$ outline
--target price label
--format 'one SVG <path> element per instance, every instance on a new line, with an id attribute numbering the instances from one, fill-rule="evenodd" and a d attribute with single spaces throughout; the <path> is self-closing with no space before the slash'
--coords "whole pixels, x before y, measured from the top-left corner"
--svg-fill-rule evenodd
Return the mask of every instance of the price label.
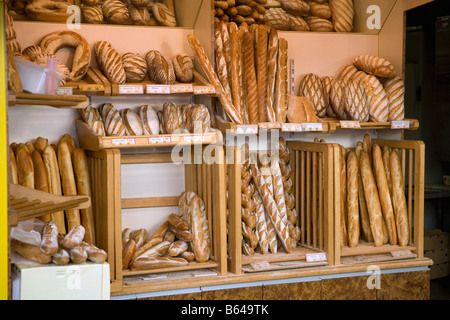
<path id="1" fill-rule="evenodd" d="M 412 252 L 409 250 L 400 250 L 398 251 L 393 251 L 392 250 L 391 255 L 396 258 L 408 257 L 412 255 Z"/>
<path id="2" fill-rule="evenodd" d="M 260 129 L 281 129 L 281 123 L 277 122 L 262 122 L 264 123 L 259 123 L 258 125 Z"/>
<path id="3" fill-rule="evenodd" d="M 95 84 L 80 84 L 78 87 L 80 91 L 104 91 L 104 87 L 103 85 Z"/>
<path id="4" fill-rule="evenodd" d="M 171 94 L 170 85 L 153 85 L 147 84 L 146 89 L 146 93 L 149 94 Z"/>
<path id="5" fill-rule="evenodd" d="M 306 254 L 306 261 L 309 262 L 314 262 L 327 261 L 326 253 L 324 252 L 319 252 L 321 253 L 316 253 Z"/>
<path id="6" fill-rule="evenodd" d="M 360 123 L 359 121 L 342 121 L 341 119 L 340 124 L 341 128 L 346 129 L 357 129 L 361 128 Z"/>
<path id="7" fill-rule="evenodd" d="M 237 125 L 235 132 L 237 134 L 257 134 L 258 132 L 258 125 Z"/>
<path id="8" fill-rule="evenodd" d="M 141 85 L 119 85 L 119 94 L 142 94 L 144 93 L 143 86 Z"/>
<path id="9" fill-rule="evenodd" d="M 323 131 L 323 127 L 322 123 L 302 123 L 303 131 L 310 132 L 314 132 Z"/>
<path id="10" fill-rule="evenodd" d="M 194 94 L 215 94 L 216 92 L 215 87 L 213 86 L 194 86 L 193 88 Z"/>
<path id="11" fill-rule="evenodd" d="M 191 84 L 176 84 L 170 86 L 170 92 L 173 93 L 188 93 L 193 92 L 193 85 Z"/>
<path id="12" fill-rule="evenodd" d="M 134 138 L 121 138 L 117 139 L 112 139 L 111 142 L 114 146 L 120 146 L 131 145 L 135 145 L 135 143 L 136 143 Z"/>
<path id="13" fill-rule="evenodd" d="M 401 120 L 403 121 L 391 121 L 391 129 L 409 129 L 410 127 L 410 123 L 409 121 L 405 121 Z"/>
<path id="14" fill-rule="evenodd" d="M 170 136 L 165 136 L 161 137 L 154 137 L 148 138 L 149 145 L 150 144 L 164 144 L 171 143 L 171 141 L 172 141 Z"/>
<path id="15" fill-rule="evenodd" d="M 303 127 L 302 124 L 298 123 L 282 123 L 282 128 L 281 128 L 283 132 L 301 132 L 303 131 Z"/>
<path id="16" fill-rule="evenodd" d="M 206 141 L 205 140 L 205 136 L 203 135 L 193 135 L 191 136 L 183 136 L 184 143 L 185 142 L 198 143 Z"/>
<path id="17" fill-rule="evenodd" d="M 56 92 L 57 95 L 68 96 L 74 95 L 73 94 L 73 88 L 71 87 L 59 87 Z"/>

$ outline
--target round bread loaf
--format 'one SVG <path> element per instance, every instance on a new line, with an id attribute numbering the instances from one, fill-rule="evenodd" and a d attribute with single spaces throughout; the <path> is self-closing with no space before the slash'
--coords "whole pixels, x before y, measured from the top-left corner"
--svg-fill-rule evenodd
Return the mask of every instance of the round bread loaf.
<path id="1" fill-rule="evenodd" d="M 177 80 L 181 82 L 186 83 L 191 82 L 193 78 L 194 69 L 193 60 L 191 56 L 190 56 L 186 53 L 180 53 L 175 56 L 172 60 L 176 77 Z"/>
<path id="2" fill-rule="evenodd" d="M 138 108 L 138 112 L 142 122 L 143 130 L 145 135 L 159 135 L 160 133 L 160 126 L 159 122 L 158 117 L 155 111 L 151 106 L 147 105 L 143 105 Z"/>
<path id="3" fill-rule="evenodd" d="M 104 21 L 103 12 L 101 6 L 97 5 L 92 6 L 84 5 L 82 8 L 82 21 L 84 22 L 96 24 L 100 24 Z"/>
<path id="4" fill-rule="evenodd" d="M 288 15 L 283 9 L 279 8 L 270 8 L 264 13 L 264 18 L 270 26 L 278 30 L 289 30 L 289 29 L 291 25 L 291 20 Z"/>
<path id="5" fill-rule="evenodd" d="M 174 13 L 165 5 L 161 3 L 154 3 L 152 7 L 152 12 L 154 17 L 157 22 L 161 25 L 172 27 L 176 27 L 177 25 L 176 19 Z"/>
<path id="6" fill-rule="evenodd" d="M 117 24 L 128 24 L 130 17 L 129 12 L 125 4 L 118 0 L 106 0 L 102 5 L 102 9 L 104 16 L 105 20 L 110 23 Z"/>
<path id="7" fill-rule="evenodd" d="M 150 50 L 147 54 L 145 58 L 147 65 L 148 69 L 148 73 L 150 80 L 160 84 L 171 84 L 175 83 L 176 78 L 174 68 L 171 60 L 163 56 L 159 51 L 155 50 Z"/>
<path id="8" fill-rule="evenodd" d="M 126 136 L 126 129 L 124 125 L 123 126 L 123 121 L 122 117 L 117 109 L 111 104 L 106 103 L 99 106 L 99 111 L 103 121 L 105 129 L 106 136 Z"/>
<path id="9" fill-rule="evenodd" d="M 144 133 L 142 124 L 141 119 L 138 114 L 131 109 L 130 108 L 126 108 L 121 111 L 123 122 L 125 126 L 127 135 L 143 135 Z"/>
<path id="10" fill-rule="evenodd" d="M 323 87 L 321 79 L 318 75 L 312 73 L 308 73 L 302 80 L 300 86 L 300 90 L 299 95 L 301 96 L 308 97 L 311 101 L 314 107 L 316 115 L 319 117 L 324 117 L 326 114 L 326 104 L 325 97 L 323 93 Z"/>
<path id="11" fill-rule="evenodd" d="M 348 81 L 344 80 L 338 80 L 331 82 L 331 87 L 329 93 L 329 103 L 331 108 L 336 115 L 338 119 L 343 120 L 347 120 L 350 118 L 345 111 L 344 104 L 345 104 L 344 93 L 344 88 Z"/>
<path id="12" fill-rule="evenodd" d="M 369 119 L 369 112 L 366 92 L 364 88 L 359 81 L 350 81 L 344 88 L 344 108 L 346 113 L 350 118 L 352 120 L 362 122 L 367 122 Z"/>
<path id="13" fill-rule="evenodd" d="M 143 58 L 137 53 L 125 53 L 122 57 L 122 61 L 126 77 L 126 82 L 140 82 L 144 79 L 147 72 L 147 64 L 144 58 Z"/>

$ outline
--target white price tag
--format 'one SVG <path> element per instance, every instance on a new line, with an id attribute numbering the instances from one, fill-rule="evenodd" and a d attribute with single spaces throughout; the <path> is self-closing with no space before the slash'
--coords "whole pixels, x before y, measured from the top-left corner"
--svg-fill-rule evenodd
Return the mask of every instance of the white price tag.
<path id="1" fill-rule="evenodd" d="M 302 132 L 303 130 L 303 128 L 302 124 L 298 123 L 282 123 L 282 131 L 285 132 Z"/>
<path id="2" fill-rule="evenodd" d="M 119 85 L 119 94 L 142 94 L 144 93 L 143 86 L 141 85 Z"/>
<path id="3" fill-rule="evenodd" d="M 408 121 L 391 121 L 391 129 L 409 129 L 410 127 L 410 122 Z"/>
<path id="4" fill-rule="evenodd" d="M 412 255 L 412 252 L 409 250 L 400 250 L 398 251 L 393 251 L 392 250 L 391 255 L 396 258 L 407 257 Z"/>
<path id="5" fill-rule="evenodd" d="M 340 124 L 341 128 L 344 129 L 357 129 L 361 128 L 360 123 L 359 121 L 348 121 L 346 120 L 342 121 L 341 119 Z"/>
<path id="6" fill-rule="evenodd" d="M 162 137 L 152 137 L 148 138 L 148 142 L 151 144 L 160 144 L 171 143 L 171 137 L 169 136 L 164 136 Z"/>
<path id="7" fill-rule="evenodd" d="M 146 93 L 149 94 L 171 94 L 170 85 L 155 85 L 147 84 L 146 89 Z"/>
<path id="8" fill-rule="evenodd" d="M 302 123 L 303 131 L 319 131 L 323 131 L 323 127 L 322 123 Z"/>
<path id="9" fill-rule="evenodd" d="M 257 134 L 258 132 L 258 125 L 237 125 L 235 132 L 237 134 Z"/>
<path id="10" fill-rule="evenodd" d="M 193 85 L 191 84 L 176 84 L 170 86 L 170 92 L 173 93 L 188 93 L 193 92 Z"/>
<path id="11" fill-rule="evenodd" d="M 73 95 L 73 88 L 71 87 L 59 87 L 56 92 L 57 95 L 69 96 Z"/>
<path id="12" fill-rule="evenodd" d="M 324 252 L 319 252 L 321 253 L 316 253 L 306 254 L 306 261 L 309 262 L 314 262 L 327 261 L 326 253 Z"/>
<path id="13" fill-rule="evenodd" d="M 185 142 L 190 142 L 195 143 L 204 142 L 205 140 L 205 136 L 203 135 L 194 135 L 190 136 L 183 136 L 184 143 Z"/>
<path id="14" fill-rule="evenodd" d="M 112 139 L 111 142 L 114 146 L 132 145 L 135 145 L 135 139 L 133 138 L 120 138 L 116 139 Z"/>
<path id="15" fill-rule="evenodd" d="M 194 86 L 193 88 L 194 94 L 212 94 L 216 93 L 215 88 L 214 86 Z"/>
<path id="16" fill-rule="evenodd" d="M 282 127 L 280 122 L 262 122 L 264 123 L 259 123 L 258 125 L 260 129 L 281 129 L 281 127 Z"/>

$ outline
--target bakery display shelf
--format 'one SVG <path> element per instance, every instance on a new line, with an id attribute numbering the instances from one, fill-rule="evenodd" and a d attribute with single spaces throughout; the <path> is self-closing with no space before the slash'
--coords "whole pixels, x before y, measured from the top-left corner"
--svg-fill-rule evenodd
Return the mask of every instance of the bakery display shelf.
<path id="1" fill-rule="evenodd" d="M 63 196 L 51 194 L 43 191 L 37 190 L 14 184 L 9 184 L 9 207 L 8 212 L 10 225 L 15 225 L 21 221 L 42 216 L 51 213 L 67 209 L 85 209 L 91 206 L 90 198 L 84 195 L 70 196 Z"/>
<path id="2" fill-rule="evenodd" d="M 337 261 L 343 263 L 351 258 L 356 258 L 368 255 L 378 255 L 385 260 L 390 256 L 392 260 L 403 259 L 407 259 L 413 257 L 424 258 L 424 199 L 425 185 L 424 181 L 425 169 L 425 144 L 421 141 L 375 139 L 371 141 L 371 145 L 377 144 L 382 148 L 385 146 L 399 151 L 403 177 L 403 182 L 405 191 L 409 233 L 409 244 L 405 246 L 401 246 L 397 244 L 386 244 L 376 247 L 373 242 L 368 242 L 360 238 L 357 247 L 345 246 L 341 248 L 339 245 L 341 241 L 340 223 L 341 219 L 340 212 L 340 203 L 335 209 L 335 244 Z M 339 160 L 335 162 L 335 171 L 340 172 Z M 335 178 L 340 180 L 339 172 Z M 336 186 L 341 184 L 337 181 Z M 407 186 L 414 186 L 412 189 Z"/>
<path id="3" fill-rule="evenodd" d="M 233 163 L 227 167 L 228 181 L 228 230 L 229 268 L 230 272 L 237 274 L 244 272 L 254 264 L 260 269 L 266 268 L 270 270 L 272 264 L 287 262 L 293 262 L 283 267 L 298 268 L 312 266 L 309 262 L 318 262 L 317 267 L 334 264 L 333 222 L 334 216 L 334 153 L 337 145 L 328 143 L 297 142 L 289 141 L 287 145 L 289 152 L 289 159 L 286 166 L 292 168 L 288 176 L 292 179 L 292 187 L 291 192 L 295 200 L 295 209 L 297 213 L 297 225 L 300 229 L 300 239 L 296 246 L 292 246 L 292 250 L 288 253 L 281 248 L 275 253 L 261 254 L 257 246 L 254 254 L 249 255 L 243 254 L 242 209 L 241 173 L 242 167 L 242 149 L 234 146 Z M 280 151 L 280 161 L 287 161 Z"/>
<path id="4" fill-rule="evenodd" d="M 172 163 L 172 153 L 165 151 L 158 153 L 122 153 L 120 149 L 109 149 L 98 151 L 88 151 L 87 153 L 91 184 L 91 190 L 93 209 L 96 219 L 98 245 L 108 252 L 108 262 L 110 266 L 111 292 L 123 292 L 125 284 L 123 276 L 169 272 L 176 272 L 190 270 L 214 269 L 217 275 L 223 275 L 227 274 L 226 259 L 226 225 L 224 151 L 221 145 L 209 145 L 207 146 L 191 146 L 186 152 L 191 154 L 183 158 L 184 177 L 180 177 L 180 184 L 184 180 L 185 191 L 194 191 L 203 201 L 208 221 L 210 241 L 210 256 L 208 261 L 201 263 L 192 262 L 184 266 L 174 267 L 161 267 L 156 269 L 140 270 L 123 270 L 122 255 L 122 210 L 132 208 L 153 208 L 172 207 L 178 205 L 178 197 L 166 196 L 142 198 L 122 198 L 122 165 Z M 199 163 L 195 160 L 201 155 L 204 160 Z M 160 226 L 164 221 L 158 220 L 153 223 Z"/>
<path id="5" fill-rule="evenodd" d="M 89 101 L 88 97 L 82 95 L 78 95 L 64 96 L 56 95 L 36 94 L 21 92 L 23 93 L 10 93 L 8 96 L 9 102 L 9 106 L 12 107 L 20 105 L 35 106 L 48 106 L 56 108 L 65 109 L 81 109 L 85 108 L 89 105 Z"/>
<path id="6" fill-rule="evenodd" d="M 333 134 L 336 130 L 340 130 L 371 129 L 390 129 L 397 130 L 395 129 L 406 130 L 419 130 L 419 121 L 415 119 L 404 119 L 400 121 L 374 122 L 362 122 L 356 121 L 340 120 L 333 118 L 323 118 L 322 121 L 327 124 L 328 132 Z"/>
<path id="7" fill-rule="evenodd" d="M 225 121 L 222 117 L 216 114 L 215 119 L 216 126 L 218 130 L 225 134 L 258 134 L 262 130 L 279 130 L 282 132 L 320 132 L 324 133 L 328 132 L 328 122 L 308 123 L 290 123 L 270 122 L 266 122 L 255 124 L 237 124 L 230 122 Z"/>
<path id="8" fill-rule="evenodd" d="M 97 151 L 105 149 L 144 148 L 142 147 L 166 147 L 186 145 L 197 145 L 220 144 L 222 143 L 222 136 L 220 132 L 214 129 L 208 132 L 200 133 L 191 133 L 169 134 L 153 135 L 131 136 L 99 136 L 90 130 L 86 123 L 79 119 L 77 119 L 76 125 L 80 146 L 84 149 L 93 151 Z"/>

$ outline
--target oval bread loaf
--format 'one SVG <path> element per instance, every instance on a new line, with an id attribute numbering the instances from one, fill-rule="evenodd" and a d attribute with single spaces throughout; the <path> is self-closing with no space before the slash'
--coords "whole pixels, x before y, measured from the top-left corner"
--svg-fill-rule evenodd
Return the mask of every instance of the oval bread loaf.
<path id="1" fill-rule="evenodd" d="M 311 7 L 310 6 L 307 2 L 300 0 L 280 0 L 281 8 L 282 8 L 287 12 L 295 16 L 307 16 L 310 12 Z"/>
<path id="2" fill-rule="evenodd" d="M 356 68 L 370 74 L 381 77 L 391 78 L 395 76 L 395 71 L 393 66 L 390 62 L 383 58 L 377 56 L 369 55 L 361 55 L 354 58 L 353 63 Z"/>
<path id="3" fill-rule="evenodd" d="M 154 3 L 152 7 L 152 12 L 154 17 L 157 22 L 161 25 L 172 27 L 176 27 L 177 26 L 177 22 L 174 13 L 165 5 L 161 3 Z"/>
<path id="4" fill-rule="evenodd" d="M 133 53 L 129 52 L 122 55 L 122 61 L 126 77 L 126 82 L 141 82 L 145 77 L 147 73 L 147 64 L 144 58 L 143 58 L 137 53 Z"/>
<path id="5" fill-rule="evenodd" d="M 121 57 L 119 53 L 113 48 L 109 42 L 105 41 L 97 41 L 94 46 L 94 50 L 97 62 L 100 69 L 111 83 L 116 84 L 123 84 L 126 80 L 126 76 Z"/>
<path id="6" fill-rule="evenodd" d="M 326 114 L 326 105 L 325 98 L 323 92 L 323 87 L 321 78 L 317 75 L 312 73 L 308 73 L 302 80 L 300 86 L 300 90 L 299 95 L 309 98 L 314 106 L 315 112 L 318 117 L 324 117 Z"/>
<path id="7" fill-rule="evenodd" d="M 148 69 L 148 73 L 150 80 L 160 84 L 171 84 L 175 83 L 176 78 L 174 68 L 171 60 L 162 55 L 159 51 L 155 50 L 150 50 L 147 54 L 145 58 L 147 65 Z"/>
<path id="8" fill-rule="evenodd" d="M 127 135 L 143 135 L 144 133 L 141 119 L 139 115 L 131 109 L 130 108 L 126 108 L 121 111 L 121 113 L 124 125 L 125 126 Z"/>
<path id="9" fill-rule="evenodd" d="M 329 2 L 331 9 L 331 18 L 336 32 L 349 32 L 353 30 L 353 23 L 354 13 L 353 0 L 330 0 Z"/>
<path id="10" fill-rule="evenodd" d="M 382 85 L 376 77 L 372 75 L 368 74 L 361 78 L 360 82 L 364 87 L 367 93 L 368 104 L 370 119 L 370 121 L 375 122 L 383 122 L 388 121 L 389 113 L 389 101 L 385 91 Z"/>
<path id="11" fill-rule="evenodd" d="M 352 121 L 367 122 L 369 119 L 369 110 L 367 102 L 367 96 L 366 92 L 360 82 L 354 81 L 350 81 L 344 88 L 344 109 L 346 113 Z"/>
<path id="12" fill-rule="evenodd" d="M 141 120 L 142 122 L 143 129 L 143 133 L 146 135 L 158 135 L 160 132 L 159 128 L 160 128 L 158 117 L 155 111 L 151 106 L 147 105 L 143 105 L 138 108 L 138 112 Z"/>
<path id="13" fill-rule="evenodd" d="M 177 80 L 184 83 L 187 83 L 192 81 L 194 74 L 194 69 L 193 60 L 191 56 L 190 56 L 186 53 L 180 53 L 175 56 L 172 61 L 173 64 L 176 77 Z"/>
<path id="14" fill-rule="evenodd" d="M 82 21 L 84 22 L 96 24 L 100 24 L 102 23 L 104 19 L 103 12 L 101 6 L 86 6 L 86 5 L 82 7 Z"/>
<path id="15" fill-rule="evenodd" d="M 129 12 L 125 4 L 118 0 L 105 0 L 102 5 L 102 9 L 104 17 L 106 21 L 115 24 L 128 24 L 130 16 Z"/>
<path id="16" fill-rule="evenodd" d="M 264 13 L 264 18 L 270 26 L 278 30 L 289 30 L 289 29 L 291 25 L 291 20 L 288 15 L 283 9 L 279 8 L 270 8 Z"/>
<path id="17" fill-rule="evenodd" d="M 311 31 L 326 32 L 330 32 L 334 31 L 334 27 L 331 21 L 319 17 L 313 16 L 309 16 L 305 17 L 305 20 L 308 24 Z"/>
<path id="18" fill-rule="evenodd" d="M 388 120 L 393 121 L 403 120 L 405 112 L 404 108 L 405 92 L 405 85 L 403 79 L 400 77 L 396 76 L 390 79 L 385 79 L 382 83 L 389 100 L 389 113 Z"/>

